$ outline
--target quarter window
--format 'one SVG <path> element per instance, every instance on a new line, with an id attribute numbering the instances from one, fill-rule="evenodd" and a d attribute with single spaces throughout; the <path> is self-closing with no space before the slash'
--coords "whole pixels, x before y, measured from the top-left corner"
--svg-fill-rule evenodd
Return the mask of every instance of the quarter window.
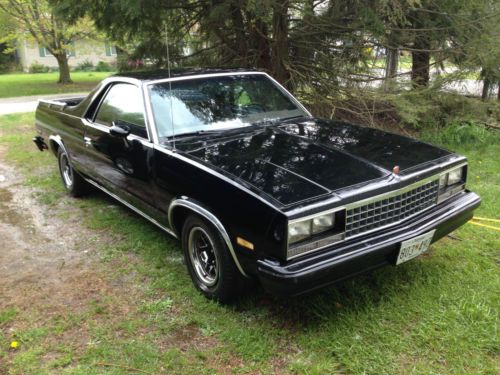
<path id="1" fill-rule="evenodd" d="M 96 122 L 111 127 L 114 121 L 121 121 L 126 123 L 129 128 L 131 133 L 140 137 L 147 138 L 147 133 L 143 111 L 143 102 L 141 93 L 139 88 L 133 85 L 121 83 L 112 86 L 109 90 L 100 106 L 95 119 Z"/>

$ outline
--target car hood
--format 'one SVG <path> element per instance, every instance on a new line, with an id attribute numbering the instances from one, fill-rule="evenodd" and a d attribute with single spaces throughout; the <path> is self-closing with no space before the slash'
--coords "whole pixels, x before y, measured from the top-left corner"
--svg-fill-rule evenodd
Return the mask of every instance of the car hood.
<path id="1" fill-rule="evenodd" d="M 402 173 L 424 163 L 449 155 L 449 152 L 412 139 L 370 128 L 360 127 L 344 123 L 317 119 L 309 119 L 301 122 L 285 123 L 230 137 L 205 139 L 198 142 L 178 143 L 179 149 L 201 162 L 222 170 L 232 177 L 261 191 L 284 205 L 288 205 L 329 194 L 339 189 L 385 177 L 391 174 L 394 166 L 399 166 Z"/>

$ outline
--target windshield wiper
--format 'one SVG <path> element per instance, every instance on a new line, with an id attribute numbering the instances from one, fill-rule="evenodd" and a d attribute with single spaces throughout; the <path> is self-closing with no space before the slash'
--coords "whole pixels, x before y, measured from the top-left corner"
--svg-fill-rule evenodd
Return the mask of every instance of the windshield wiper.
<path id="1" fill-rule="evenodd" d="M 281 118 L 274 118 L 266 119 L 253 123 L 253 125 L 266 126 L 270 126 L 275 125 L 280 122 L 289 121 L 293 119 L 302 118 L 306 116 L 300 115 L 296 115 L 298 116 L 293 116 Z"/>
<path id="2" fill-rule="evenodd" d="M 174 138 L 187 138 L 201 135 L 218 134 L 225 131 L 230 129 L 218 129 L 216 130 L 200 130 L 189 132 L 178 134 L 173 135 L 175 136 L 171 136 L 165 137 L 168 141 Z"/>

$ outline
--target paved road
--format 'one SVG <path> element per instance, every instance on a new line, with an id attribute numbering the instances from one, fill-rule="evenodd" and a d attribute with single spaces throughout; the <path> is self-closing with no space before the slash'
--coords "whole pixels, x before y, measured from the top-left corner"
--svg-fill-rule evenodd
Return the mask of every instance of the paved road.
<path id="1" fill-rule="evenodd" d="M 0 115 L 11 114 L 16 113 L 27 112 L 31 112 L 35 110 L 39 99 L 49 99 L 64 98 L 68 98 L 85 95 L 88 93 L 59 93 L 61 94 L 45 95 L 29 96 L 0 99 Z"/>

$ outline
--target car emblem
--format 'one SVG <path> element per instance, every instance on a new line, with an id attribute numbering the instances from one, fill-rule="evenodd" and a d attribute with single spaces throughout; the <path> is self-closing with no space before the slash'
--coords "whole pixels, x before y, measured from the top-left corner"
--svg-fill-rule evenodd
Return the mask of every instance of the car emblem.
<path id="1" fill-rule="evenodd" d="M 395 174 L 399 174 L 400 170 L 400 167 L 397 165 L 393 167 L 392 172 Z"/>

